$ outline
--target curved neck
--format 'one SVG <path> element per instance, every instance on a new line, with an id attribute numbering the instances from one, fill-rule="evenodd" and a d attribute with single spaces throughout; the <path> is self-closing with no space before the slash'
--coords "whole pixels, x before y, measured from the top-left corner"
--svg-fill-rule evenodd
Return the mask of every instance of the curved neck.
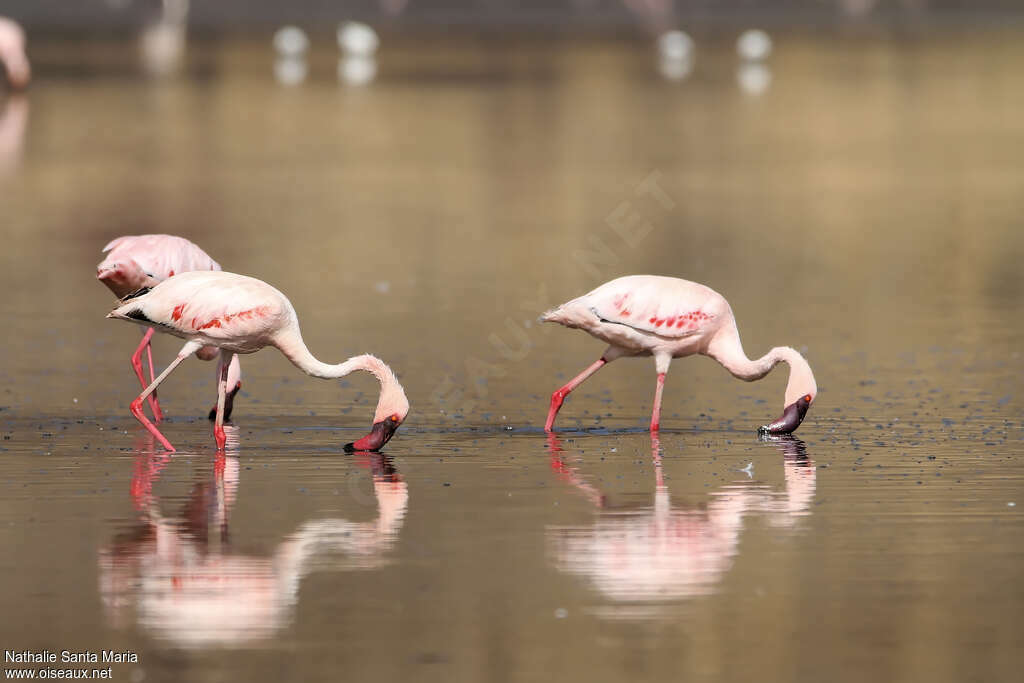
<path id="1" fill-rule="evenodd" d="M 310 376 L 328 379 L 341 378 L 355 371 L 364 371 L 373 375 L 382 386 L 374 422 L 386 417 L 387 409 L 400 395 L 404 400 L 404 391 L 390 368 L 380 359 L 368 354 L 354 356 L 339 364 L 330 364 L 324 363 L 315 358 L 305 345 L 297 325 L 293 325 L 290 330 L 278 336 L 273 343 L 294 365 Z"/>
<path id="2" fill-rule="evenodd" d="M 716 360 L 734 376 L 745 381 L 754 381 L 763 378 L 780 362 L 785 362 L 791 367 L 786 390 L 784 406 L 788 406 L 806 393 L 816 394 L 816 384 L 810 366 L 800 353 L 790 347 L 775 347 L 763 356 L 755 360 L 749 359 L 744 352 L 735 323 L 720 331 L 708 347 L 707 354 Z"/>

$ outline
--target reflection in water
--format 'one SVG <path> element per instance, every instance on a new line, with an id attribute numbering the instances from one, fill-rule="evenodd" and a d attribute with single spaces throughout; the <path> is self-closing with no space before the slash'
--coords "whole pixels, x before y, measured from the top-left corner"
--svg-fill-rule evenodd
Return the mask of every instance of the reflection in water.
<path id="1" fill-rule="evenodd" d="M 306 79 L 308 71 L 308 66 L 305 57 L 302 55 L 290 56 L 279 56 L 274 63 L 274 75 L 276 80 L 283 85 L 297 85 L 301 83 Z"/>
<path id="2" fill-rule="evenodd" d="M 236 645 L 272 637 L 291 621 L 301 579 L 317 570 L 366 570 L 383 564 L 402 527 L 408 503 L 407 486 L 385 455 L 369 455 L 364 463 L 372 469 L 378 517 L 362 523 L 326 518 L 306 522 L 281 542 L 268 557 L 234 552 L 229 533 L 229 515 L 238 493 L 239 465 L 237 456 L 220 454 L 211 474 L 196 482 L 178 517 L 167 517 L 161 512 L 159 498 L 153 494 L 153 480 L 173 457 L 150 449 L 138 452 L 131 494 L 143 517 L 133 529 L 121 534 L 99 552 L 100 593 L 108 619 L 116 626 L 125 626 L 134 619 L 141 627 L 178 646 Z"/>
<path id="3" fill-rule="evenodd" d="M 337 70 L 339 81 L 349 86 L 360 86 L 372 83 L 377 73 L 377 64 L 374 55 L 346 55 L 339 59 Z"/>
<path id="4" fill-rule="evenodd" d="M 743 92 L 750 95 L 760 95 L 766 92 L 770 88 L 772 80 L 772 73 L 770 68 L 765 64 L 758 62 L 745 62 L 738 67 L 736 75 L 738 85 Z"/>
<path id="5" fill-rule="evenodd" d="M 655 475 L 655 504 L 637 509 L 605 509 L 606 497 L 563 460 L 560 442 L 553 434 L 548 439 L 552 470 L 581 491 L 599 510 L 597 520 L 588 526 L 552 527 L 548 530 L 549 551 L 558 569 L 585 577 L 606 597 L 619 605 L 607 615 L 619 617 L 654 616 L 657 604 L 712 593 L 735 556 L 744 515 L 763 513 L 773 525 L 790 527 L 806 513 L 816 490 L 816 470 L 801 440 L 791 436 L 764 438 L 777 444 L 784 453 L 785 492 L 778 493 L 753 478 L 736 481 L 711 494 L 712 500 L 705 506 L 682 507 L 673 505 L 663 477 L 659 440 L 652 435 L 652 453 Z"/>
<path id="6" fill-rule="evenodd" d="M 28 100 L 24 95 L 17 94 L 0 101 L 0 178 L 16 171 L 20 164 L 23 144 L 27 126 L 29 109 Z"/>
<path id="7" fill-rule="evenodd" d="M 186 46 L 186 34 L 189 9 L 189 0 L 162 0 L 162 12 L 158 21 L 143 27 L 139 37 L 140 50 L 144 68 L 150 75 L 160 77 L 167 76 L 177 71 L 183 62 Z"/>
<path id="8" fill-rule="evenodd" d="M 277 81 L 284 85 L 296 85 L 304 81 L 308 72 L 306 56 L 309 46 L 309 39 L 303 30 L 294 26 L 284 26 L 274 34 L 273 43 L 277 56 L 274 65 L 274 74 Z"/>

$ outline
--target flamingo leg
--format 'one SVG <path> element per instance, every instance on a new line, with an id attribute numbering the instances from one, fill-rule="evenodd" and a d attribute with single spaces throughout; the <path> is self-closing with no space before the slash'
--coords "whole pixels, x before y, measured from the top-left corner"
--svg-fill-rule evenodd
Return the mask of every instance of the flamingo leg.
<path id="1" fill-rule="evenodd" d="M 230 419 L 233 408 L 233 402 L 241 387 L 241 374 L 239 356 L 235 353 L 228 367 L 228 389 L 225 400 L 224 419 L 226 421 Z M 209 412 L 208 419 L 212 421 L 216 418 L 216 405 Z M 220 381 L 220 369 L 218 364 L 217 381 Z"/>
<path id="2" fill-rule="evenodd" d="M 654 401 L 650 426 L 650 431 L 655 434 L 659 431 L 661 406 L 665 380 L 668 368 L 671 358 L 667 356 L 656 356 L 657 380 Z"/>
<path id="3" fill-rule="evenodd" d="M 164 417 L 158 401 L 157 393 L 154 391 L 149 399 L 151 408 L 153 412 L 155 422 L 159 423 Z M 152 356 L 152 348 L 151 342 L 146 345 L 147 356 L 149 367 L 149 372 L 150 382 L 155 381 L 154 371 L 154 367 Z"/>
<path id="4" fill-rule="evenodd" d="M 131 357 L 131 365 L 143 389 L 153 382 L 153 368 L 151 352 L 150 341 L 154 333 L 154 328 L 148 328 L 144 334 L 142 339 L 139 345 Z M 154 416 L 155 422 L 159 423 L 163 417 L 158 404 L 155 391 L 150 398 L 149 403 Z M 144 348 L 149 352 L 150 374 L 150 380 L 147 382 L 143 373 L 141 357 Z"/>
<path id="5" fill-rule="evenodd" d="M 142 406 L 147 397 L 152 394 L 163 380 L 184 360 L 196 352 L 202 346 L 199 342 L 189 341 L 182 347 L 177 356 L 159 376 L 131 403 L 130 410 L 132 414 L 164 447 L 168 452 L 175 452 L 174 448 L 155 426 L 152 422 L 147 419 L 143 411 Z"/>
<path id="6" fill-rule="evenodd" d="M 549 411 L 545 426 L 545 431 L 551 432 L 553 427 L 554 421 L 561 407 L 566 396 L 605 365 L 618 356 L 610 353 L 611 348 L 596 361 L 562 387 L 553 392 L 551 398 Z"/>
<path id="7" fill-rule="evenodd" d="M 235 354 L 229 351 L 222 350 L 218 364 L 218 372 L 219 376 L 217 384 L 218 388 L 218 396 L 216 412 L 214 424 L 214 434 L 218 452 L 223 451 L 226 443 L 226 436 L 223 427 L 229 369 Z"/>

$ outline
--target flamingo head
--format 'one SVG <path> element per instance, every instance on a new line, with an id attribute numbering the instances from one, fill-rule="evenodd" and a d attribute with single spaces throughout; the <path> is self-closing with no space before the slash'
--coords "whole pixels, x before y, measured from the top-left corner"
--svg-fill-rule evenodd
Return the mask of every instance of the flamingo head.
<path id="1" fill-rule="evenodd" d="M 814 393 L 807 393 L 786 406 L 782 415 L 773 422 L 758 429 L 761 434 L 788 434 L 794 432 L 800 425 L 804 419 L 810 406 L 813 402 L 815 397 Z"/>
<path id="2" fill-rule="evenodd" d="M 812 370 L 804 357 L 791 347 L 778 347 L 772 351 L 777 359 L 790 365 L 790 374 L 785 393 L 783 414 L 773 422 L 758 429 L 761 434 L 787 434 L 796 430 L 804 419 L 810 406 L 815 400 L 818 390 Z"/>
<path id="3" fill-rule="evenodd" d="M 370 433 L 358 440 L 348 444 L 344 447 L 347 452 L 361 451 L 378 451 L 394 434 L 407 417 L 410 407 L 408 400 L 400 384 L 396 380 L 392 383 L 386 383 L 378 404 L 373 424 Z"/>
<path id="4" fill-rule="evenodd" d="M 122 260 L 112 260 L 108 259 L 97 265 L 97 279 L 109 288 L 119 299 L 144 287 L 153 287 L 160 281 L 153 275 L 147 272 L 132 259 Z"/>

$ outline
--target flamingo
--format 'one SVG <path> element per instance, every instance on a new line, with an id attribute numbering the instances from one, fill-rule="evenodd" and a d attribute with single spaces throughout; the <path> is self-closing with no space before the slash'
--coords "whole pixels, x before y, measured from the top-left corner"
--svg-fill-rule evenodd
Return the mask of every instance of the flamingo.
<path id="1" fill-rule="evenodd" d="M 370 468 L 377 511 L 375 518 L 358 522 L 336 517 L 308 519 L 286 536 L 267 554 L 253 554 L 237 547 L 231 535 L 231 511 L 240 491 L 241 466 L 237 456 L 232 455 L 232 438 L 226 453 L 219 454 L 211 471 L 199 475 L 179 512 L 164 512 L 168 504 L 153 492 L 154 481 L 171 458 L 165 454 L 138 453 L 131 490 L 142 494 L 134 500 L 141 518 L 98 552 L 99 594 L 108 620 L 126 626 L 129 620 L 163 640 L 184 648 L 218 645 L 248 645 L 275 637 L 293 621 L 302 582 L 316 572 L 365 571 L 388 565 L 405 523 L 409 497 L 408 486 L 385 454 L 369 454 L 357 464 Z"/>
<path id="2" fill-rule="evenodd" d="M 568 463 L 557 434 L 547 435 L 551 470 L 562 480 L 575 487 L 594 506 L 596 513 L 594 523 L 547 527 L 548 550 L 558 570 L 586 578 L 608 600 L 619 608 L 656 611 L 658 604 L 713 593 L 737 557 L 745 518 L 759 514 L 773 527 L 794 528 L 810 511 L 816 492 L 816 468 L 807 455 L 805 442 L 791 435 L 759 437 L 765 442 L 774 442 L 783 453 L 784 491 L 774 491 L 763 482 L 747 479 L 727 480 L 700 505 L 685 505 L 673 501 L 663 473 L 661 447 L 658 435 L 651 436 L 654 489 L 653 505 L 636 506 L 610 503 L 607 495 L 591 482 L 578 468 Z"/>
<path id="3" fill-rule="evenodd" d="M 223 450 L 226 438 L 223 425 L 228 369 L 235 355 L 253 353 L 267 346 L 276 347 L 297 367 L 311 376 L 327 379 L 342 377 L 359 370 L 371 373 L 380 383 L 381 389 L 370 434 L 344 447 L 348 451 L 376 451 L 389 440 L 408 414 L 409 404 L 404 391 L 391 369 L 382 360 L 367 354 L 356 356 L 334 366 L 316 360 L 303 342 L 296 312 L 286 296 L 270 285 L 256 278 L 215 270 L 183 272 L 124 298 L 106 317 L 135 322 L 187 340 L 176 358 L 131 404 L 131 414 L 172 453 L 175 449 L 142 412 L 142 403 L 182 361 L 207 345 L 220 349 L 218 399 L 214 423 L 214 433 L 218 450 Z"/>
<path id="4" fill-rule="evenodd" d="M 24 88 L 28 85 L 31 75 L 30 64 L 25 52 L 25 35 L 20 25 L 8 18 L 0 17 L 0 63 L 5 67 L 8 80 L 12 88 L 19 90 Z"/>
<path id="5" fill-rule="evenodd" d="M 784 411 L 776 421 L 758 428 L 761 433 L 773 434 L 792 433 L 800 425 L 818 392 L 810 366 L 800 353 L 789 347 L 776 347 L 757 360 L 749 360 L 744 352 L 731 308 L 724 297 L 704 285 L 676 278 L 650 275 L 635 275 L 615 279 L 542 315 L 541 322 L 556 322 L 570 328 L 580 328 L 609 345 L 600 358 L 552 394 L 545 430 L 552 431 L 555 418 L 566 396 L 607 363 L 624 356 L 654 356 L 657 379 L 650 429 L 653 434 L 659 430 L 662 395 L 666 376 L 671 360 L 697 354 L 709 355 L 737 378 L 747 381 L 762 379 L 778 362 L 785 362 L 791 367 L 784 398 Z"/>
<path id="6" fill-rule="evenodd" d="M 101 250 L 107 256 L 97 266 L 97 279 L 104 284 L 120 299 L 143 288 L 152 287 L 176 273 L 198 270 L 221 270 L 221 266 L 197 245 L 182 237 L 162 234 L 117 237 Z M 131 357 L 131 364 L 143 390 L 154 380 L 154 368 L 152 359 L 151 340 L 154 330 L 150 328 L 145 332 L 140 344 Z M 226 397 L 224 419 L 229 419 L 233 408 L 233 401 L 241 386 L 241 370 L 237 358 L 233 358 L 229 370 L 228 384 L 231 388 Z M 159 423 L 163 417 L 155 392 L 148 398 L 155 422 Z M 206 346 L 196 354 L 201 360 L 211 360 L 217 356 L 218 348 Z M 149 365 L 149 383 L 144 379 L 141 356 L 145 348 Z M 209 420 L 215 420 L 216 407 L 209 412 Z"/>

